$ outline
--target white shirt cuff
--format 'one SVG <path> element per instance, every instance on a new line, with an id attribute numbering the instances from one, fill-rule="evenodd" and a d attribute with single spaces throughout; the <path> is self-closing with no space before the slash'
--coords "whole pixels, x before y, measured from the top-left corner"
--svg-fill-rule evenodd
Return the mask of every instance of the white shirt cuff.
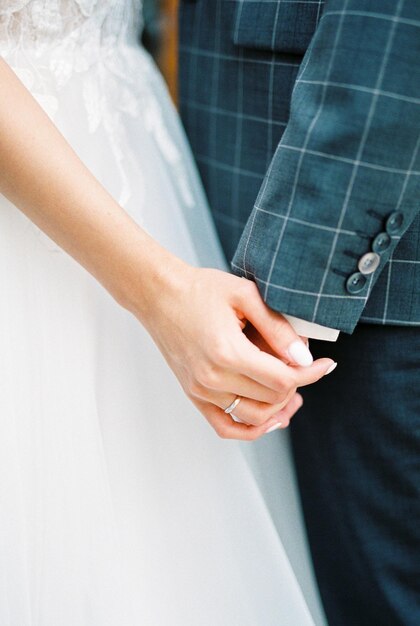
<path id="1" fill-rule="evenodd" d="M 335 342 L 339 335 L 340 331 L 338 330 L 327 327 L 288 315 L 284 314 L 283 315 L 293 328 L 298 335 L 313 339 L 317 339 Z"/>

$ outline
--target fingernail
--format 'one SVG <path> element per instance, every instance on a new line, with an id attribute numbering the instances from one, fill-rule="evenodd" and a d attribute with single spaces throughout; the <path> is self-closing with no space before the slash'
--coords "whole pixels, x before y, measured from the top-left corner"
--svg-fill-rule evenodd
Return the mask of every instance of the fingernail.
<path id="1" fill-rule="evenodd" d="M 301 366 L 310 366 L 313 362 L 313 358 L 311 353 L 308 347 L 300 340 L 296 340 L 289 346 L 288 351 L 289 355 L 294 362 Z"/>
<path id="2" fill-rule="evenodd" d="M 335 362 L 331 364 L 331 365 L 325 373 L 325 375 L 327 375 L 334 371 L 339 363 Z"/>
<path id="3" fill-rule="evenodd" d="M 271 433 L 272 432 L 277 429 L 282 428 L 283 425 L 282 422 L 279 422 L 275 424 L 268 429 L 265 434 Z"/>

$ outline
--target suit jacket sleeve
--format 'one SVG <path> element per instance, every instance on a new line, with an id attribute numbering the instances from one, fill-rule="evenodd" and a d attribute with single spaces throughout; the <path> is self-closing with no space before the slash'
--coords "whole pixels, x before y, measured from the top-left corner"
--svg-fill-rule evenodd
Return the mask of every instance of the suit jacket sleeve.
<path id="1" fill-rule="evenodd" d="M 420 197 L 420 2 L 416 0 L 329 0 L 301 66 L 292 96 L 289 121 L 272 161 L 233 261 L 233 271 L 256 281 L 265 300 L 274 309 L 318 324 L 351 333 L 358 322 L 373 286 L 401 238 L 419 211 Z"/>

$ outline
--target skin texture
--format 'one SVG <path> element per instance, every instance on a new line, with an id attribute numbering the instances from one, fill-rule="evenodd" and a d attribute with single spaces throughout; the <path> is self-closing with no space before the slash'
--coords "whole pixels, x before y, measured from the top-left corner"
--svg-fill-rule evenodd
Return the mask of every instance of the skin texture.
<path id="1" fill-rule="evenodd" d="M 187 395 L 221 437 L 249 440 L 256 439 L 277 424 L 285 427 L 303 402 L 296 388 L 315 382 L 324 375 L 333 363 L 332 359 L 320 359 L 307 367 L 299 367 L 289 361 L 288 348 L 293 341 L 301 340 L 283 317 L 271 311 L 263 302 L 254 283 L 217 270 L 193 268 L 171 254 L 146 234 L 114 200 L 86 168 L 43 111 L 4 61 L 0 59 L 0 191 L 104 286 L 120 305 L 131 311 L 150 333 Z M 234 413 L 239 423 L 223 411 L 238 394 L 243 397 Z"/>

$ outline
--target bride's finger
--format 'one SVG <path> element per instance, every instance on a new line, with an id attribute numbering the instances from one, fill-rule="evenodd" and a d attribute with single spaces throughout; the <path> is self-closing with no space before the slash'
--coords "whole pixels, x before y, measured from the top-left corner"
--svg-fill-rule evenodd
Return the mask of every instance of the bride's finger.
<path id="1" fill-rule="evenodd" d="M 267 387 L 247 376 L 228 370 L 224 370 L 217 381 L 206 381 L 206 386 L 202 385 L 202 388 L 197 387 L 195 395 L 202 399 L 213 401 L 210 397 L 214 398 L 216 393 L 223 396 L 226 400 L 232 399 L 226 403 L 226 408 L 236 396 L 246 397 L 261 403 L 272 404 L 280 404 L 284 399 L 284 394 Z M 227 388 L 231 391 L 226 392 Z"/>
<path id="2" fill-rule="evenodd" d="M 192 401 L 216 432 L 218 436 L 224 439 L 235 439 L 245 441 L 253 441 L 261 437 L 275 425 L 279 422 L 275 420 L 271 420 L 267 423 L 261 426 L 251 426 L 236 422 L 220 408 L 210 403 L 197 400 Z"/>
<path id="3" fill-rule="evenodd" d="M 258 349 L 249 342 L 247 346 L 242 345 L 244 357 L 240 365 L 240 372 L 244 375 L 249 377 L 263 385 L 271 388 L 278 392 L 284 398 L 290 389 L 314 383 L 327 374 L 334 364 L 332 359 L 324 358 L 314 361 L 312 365 L 305 367 L 288 366 L 279 359 Z"/>
<path id="4" fill-rule="evenodd" d="M 287 428 L 290 423 L 290 421 L 301 407 L 303 404 L 303 398 L 299 393 L 295 393 L 285 407 L 278 412 L 273 418 L 280 421 L 278 423 L 282 425 L 277 428 Z"/>
<path id="5" fill-rule="evenodd" d="M 243 397 L 239 396 L 240 401 L 231 413 L 231 415 L 248 425 L 261 426 L 285 407 L 294 394 L 292 389 L 283 402 L 275 404 L 264 403 L 256 401 L 247 397 Z M 231 393 L 215 393 L 210 391 L 205 399 L 215 405 L 224 410 L 235 400 L 236 396 Z"/>
<path id="6" fill-rule="evenodd" d="M 302 405 L 303 401 L 302 397 L 296 393 L 292 398 L 289 403 L 272 418 L 260 426 L 255 426 L 243 424 L 236 422 L 220 408 L 212 404 L 200 401 L 192 400 L 196 406 L 221 438 L 226 439 L 234 439 L 246 441 L 253 441 L 277 429 L 285 428 L 289 425 L 290 420 Z"/>

